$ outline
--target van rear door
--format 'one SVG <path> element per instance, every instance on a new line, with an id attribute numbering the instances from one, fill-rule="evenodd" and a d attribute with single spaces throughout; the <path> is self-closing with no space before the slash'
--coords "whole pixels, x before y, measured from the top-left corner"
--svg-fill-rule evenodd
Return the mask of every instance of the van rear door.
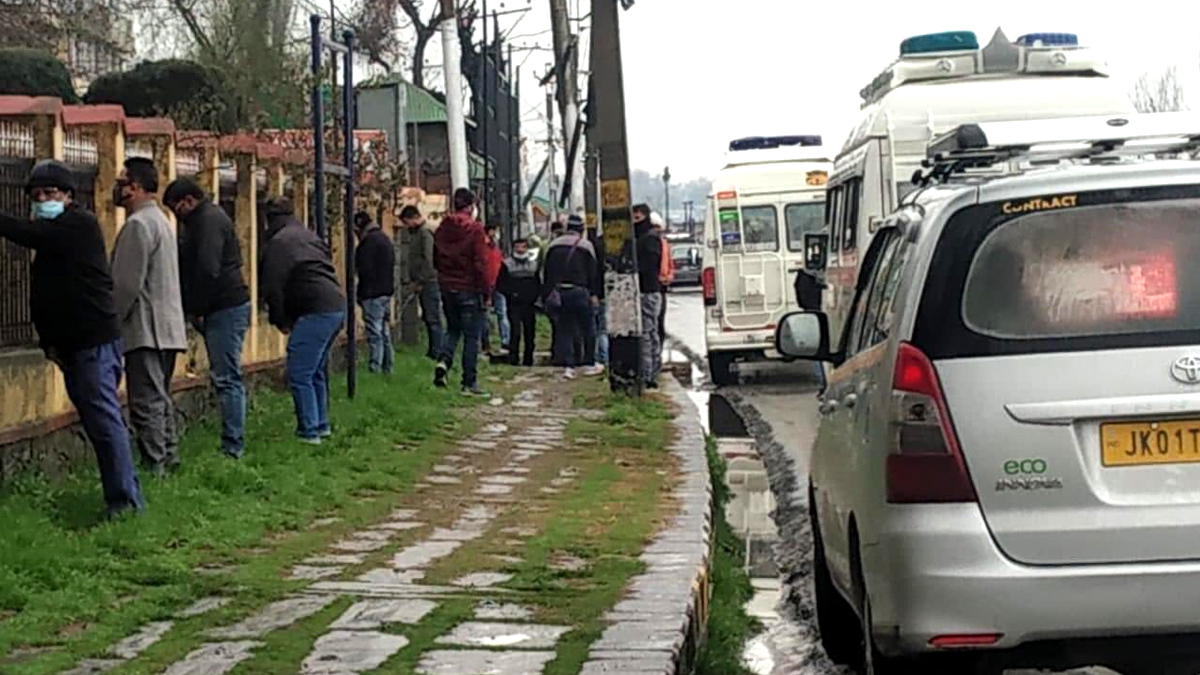
<path id="1" fill-rule="evenodd" d="M 998 546 L 1016 562 L 1045 565 L 1200 560 L 1200 267 L 1194 264 L 1200 257 L 1200 187 L 1183 186 L 1055 195 L 973 206 L 953 215 L 941 235 L 926 282 L 912 341 L 933 360 L 985 520 Z"/>
<path id="2" fill-rule="evenodd" d="M 724 331 L 766 330 L 773 328 L 779 314 L 787 308 L 790 294 L 790 284 L 786 272 L 787 265 L 780 233 L 780 214 L 775 203 L 749 204 L 722 205 L 717 210 L 718 235 L 717 240 L 717 282 L 722 313 L 721 326 Z"/>

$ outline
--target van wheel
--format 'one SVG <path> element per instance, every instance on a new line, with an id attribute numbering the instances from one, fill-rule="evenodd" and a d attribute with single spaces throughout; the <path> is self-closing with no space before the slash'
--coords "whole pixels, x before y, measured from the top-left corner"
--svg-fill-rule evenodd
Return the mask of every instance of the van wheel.
<path id="1" fill-rule="evenodd" d="M 718 386 L 728 386 L 736 384 L 736 378 L 730 370 L 734 360 L 732 355 L 725 353 L 708 353 L 708 359 L 711 381 Z"/>
<path id="2" fill-rule="evenodd" d="M 812 530 L 813 560 L 813 579 L 817 621 L 822 645 L 831 661 L 839 665 L 847 665 L 855 662 L 859 647 L 859 626 L 851 605 L 843 598 L 834 585 L 826 560 L 816 514 L 810 490 L 810 518 Z"/>

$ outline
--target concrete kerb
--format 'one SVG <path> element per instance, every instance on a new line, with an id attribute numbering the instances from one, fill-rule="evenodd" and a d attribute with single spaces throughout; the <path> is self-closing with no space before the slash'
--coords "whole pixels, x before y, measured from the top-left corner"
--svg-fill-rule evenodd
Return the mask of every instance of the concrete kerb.
<path id="1" fill-rule="evenodd" d="M 713 494 L 706 452 L 706 439 L 698 412 L 681 385 L 673 378 L 665 378 L 662 391 L 678 409 L 675 425 L 677 436 L 670 449 L 679 462 L 681 478 L 672 493 L 679 504 L 679 511 L 644 551 L 641 557 L 648 569 L 629 583 L 625 597 L 604 616 L 608 627 L 592 647 L 580 675 L 625 674 L 683 675 L 692 672 L 699 653 L 705 641 L 711 594 L 710 567 L 713 543 Z"/>

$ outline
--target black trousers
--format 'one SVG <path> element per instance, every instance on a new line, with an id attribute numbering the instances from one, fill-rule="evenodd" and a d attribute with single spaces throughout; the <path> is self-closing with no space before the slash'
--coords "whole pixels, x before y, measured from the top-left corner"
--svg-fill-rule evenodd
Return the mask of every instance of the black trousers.
<path id="1" fill-rule="evenodd" d="M 508 307 L 508 312 L 511 325 L 510 364 L 517 365 L 532 366 L 534 361 L 534 354 L 536 346 L 536 325 L 537 313 L 533 304 L 518 304 L 510 300 Z M 522 354 L 522 340 L 524 341 Z"/>

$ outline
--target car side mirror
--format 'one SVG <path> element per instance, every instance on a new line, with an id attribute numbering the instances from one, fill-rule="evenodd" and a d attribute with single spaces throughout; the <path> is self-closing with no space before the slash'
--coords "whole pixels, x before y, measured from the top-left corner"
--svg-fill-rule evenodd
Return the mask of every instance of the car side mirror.
<path id="1" fill-rule="evenodd" d="M 812 271 L 822 271 L 826 269 L 827 265 L 828 243 L 829 238 L 827 234 L 805 234 L 804 239 L 805 263 L 805 269 Z"/>
<path id="2" fill-rule="evenodd" d="M 786 315 L 778 325 L 776 330 L 775 341 L 777 351 L 787 357 L 816 361 L 834 361 L 834 357 L 830 352 L 828 317 L 822 312 L 797 312 Z"/>

